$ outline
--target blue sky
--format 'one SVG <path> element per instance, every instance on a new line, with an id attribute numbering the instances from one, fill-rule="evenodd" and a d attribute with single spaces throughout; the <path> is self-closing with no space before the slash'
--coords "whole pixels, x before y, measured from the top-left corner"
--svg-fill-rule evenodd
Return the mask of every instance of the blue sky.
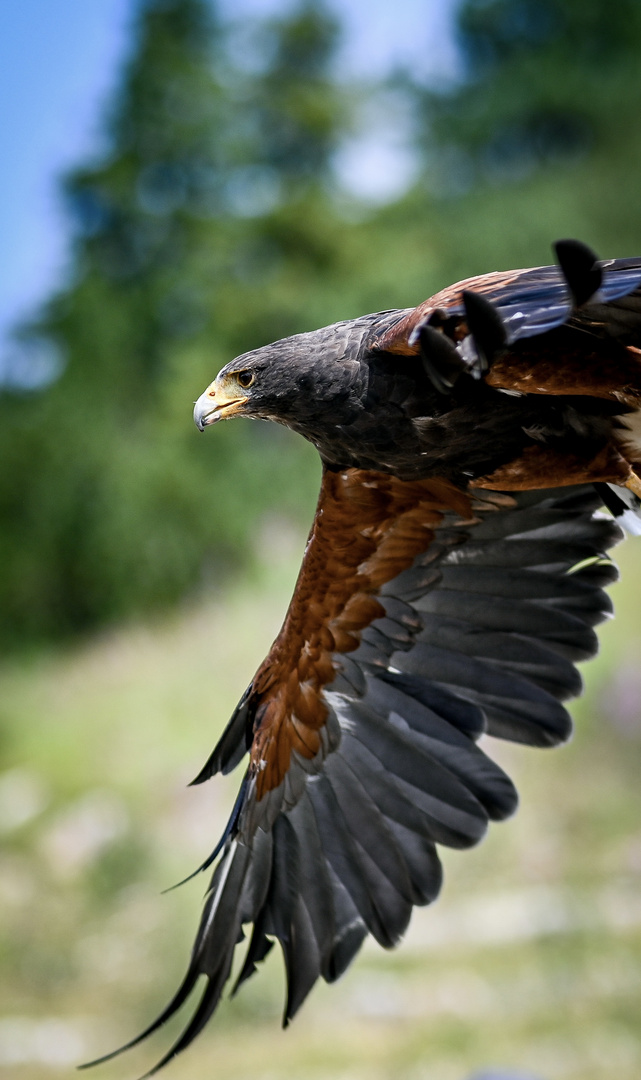
<path id="1" fill-rule="evenodd" d="M 59 280 L 65 264 L 67 232 L 58 196 L 57 179 L 67 168 L 82 162 L 99 147 L 101 115 L 127 49 L 134 0 L 8 0 L 0 5 L 0 288 L 0 355 L 4 352 L 10 327 L 33 311 Z M 342 17 L 347 29 L 342 57 L 346 70 L 376 77 L 400 62 L 409 63 L 425 77 L 451 73 L 456 62 L 452 36 L 452 12 L 458 0 L 326 0 Z M 382 172 L 373 166 L 387 161 L 391 195 L 401 185 L 410 167 L 404 158 L 400 139 L 389 133 L 377 146 L 371 139 L 352 160 L 347 152 L 341 165 L 347 182 L 367 192 L 367 176 Z M 291 5 L 291 0 L 221 0 L 220 6 L 236 17 L 280 11 Z"/>

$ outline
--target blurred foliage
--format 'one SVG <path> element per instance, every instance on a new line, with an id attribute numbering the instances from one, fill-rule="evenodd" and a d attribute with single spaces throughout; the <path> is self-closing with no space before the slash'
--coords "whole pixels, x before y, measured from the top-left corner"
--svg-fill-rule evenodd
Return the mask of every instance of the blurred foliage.
<path id="1" fill-rule="evenodd" d="M 28 392 L 6 391 L 0 403 L 0 452 L 7 466 L 0 481 L 0 601 L 7 640 L 77 631 L 121 615 L 173 601 L 248 556 L 254 520 L 272 504 L 274 487 L 284 508 L 295 514 L 301 501 L 311 511 L 315 464 L 282 435 L 266 439 L 258 425 L 222 432 L 214 447 L 200 443 L 189 421 L 189 406 L 225 360 L 271 336 L 283 336 L 303 328 L 300 297 L 320 293 L 340 254 L 341 232 L 321 183 L 343 123 L 328 69 L 337 28 L 323 10 L 305 4 L 269 26 L 260 71 L 243 76 L 225 53 L 225 35 L 206 0 L 151 0 L 140 7 L 134 47 L 110 113 L 104 159 L 67 177 L 65 191 L 74 226 L 73 275 L 29 333 L 62 356 L 63 372 L 48 387 Z M 307 94 L 299 94 L 301 70 L 308 72 Z"/>
<path id="2" fill-rule="evenodd" d="M 419 91 L 417 97 L 425 183 L 440 203 L 436 232 L 429 235 L 455 273 L 460 270 L 460 252 L 465 252 L 465 274 L 549 260 L 550 242 L 560 236 L 578 235 L 605 257 L 635 254 L 641 243 L 636 177 L 641 163 L 641 133 L 635 120 L 641 106 L 641 8 L 635 0 L 624 0 L 614 8 L 603 0 L 466 0 L 459 11 L 458 39 L 466 77 L 448 92 Z"/>
<path id="3" fill-rule="evenodd" d="M 464 84 L 449 96 L 428 95 L 425 105 L 427 121 L 437 145 L 459 150 L 470 173 L 466 181 L 484 176 L 495 182 L 519 179 L 538 166 L 552 167 L 562 161 L 580 157 L 590 169 L 586 156 L 614 152 L 629 139 L 629 120 L 638 110 L 641 87 L 638 72 L 639 46 L 641 42 L 641 9 L 635 0 L 625 0 L 613 7 L 600 0 L 470 0 L 462 6 L 458 26 L 459 45 L 467 76 Z"/>
<path id="4" fill-rule="evenodd" d="M 641 7 L 633 0 L 612 6 L 601 0 L 466 0 L 457 14 L 464 77 L 445 91 L 424 88 L 415 72 L 394 85 L 413 107 L 420 178 L 403 198 L 376 211 L 345 196 L 334 175 L 334 157 L 354 129 L 357 107 L 382 88 L 335 77 L 340 28 L 319 1 L 303 0 L 280 17 L 226 25 L 208 0 L 140 0 L 132 47 L 108 112 L 102 156 L 66 177 L 64 189 L 73 235 L 68 278 L 35 323 L 22 329 L 23 364 L 0 394 L 0 612 L 0 642 L 6 646 L 65 636 L 188 597 L 253 563 L 263 517 L 274 512 L 303 522 L 311 517 L 319 467 L 313 451 L 283 429 L 261 424 L 221 425 L 203 440 L 190 423 L 189 405 L 230 357 L 279 337 L 377 309 L 412 305 L 452 280 L 494 269 L 548 262 L 552 239 L 577 234 L 605 256 L 632 254 L 641 247 L 637 184 L 640 167 Z"/>

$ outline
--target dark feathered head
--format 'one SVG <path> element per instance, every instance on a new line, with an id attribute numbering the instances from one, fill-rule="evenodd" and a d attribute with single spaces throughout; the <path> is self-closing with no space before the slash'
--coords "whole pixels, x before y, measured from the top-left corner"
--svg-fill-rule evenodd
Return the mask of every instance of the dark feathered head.
<path id="1" fill-rule="evenodd" d="M 227 364 L 195 403 L 194 420 L 200 430 L 219 420 L 239 416 L 277 421 L 301 432 L 313 441 L 316 427 L 349 423 L 360 406 L 367 379 L 367 366 L 360 363 L 371 328 L 370 318 L 338 323 L 313 332 L 290 337 L 242 355 Z"/>

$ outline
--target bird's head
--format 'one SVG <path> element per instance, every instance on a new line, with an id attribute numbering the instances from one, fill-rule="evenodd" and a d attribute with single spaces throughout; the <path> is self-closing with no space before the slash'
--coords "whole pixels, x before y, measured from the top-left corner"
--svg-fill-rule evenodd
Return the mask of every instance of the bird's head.
<path id="1" fill-rule="evenodd" d="M 200 431 L 219 420 L 239 416 L 271 420 L 290 426 L 309 436 L 309 430 L 331 415 L 333 422 L 347 421 L 354 407 L 355 396 L 360 392 L 362 380 L 358 358 L 364 331 L 355 320 L 282 340 L 239 356 L 224 367 L 195 403 L 194 420 Z"/>

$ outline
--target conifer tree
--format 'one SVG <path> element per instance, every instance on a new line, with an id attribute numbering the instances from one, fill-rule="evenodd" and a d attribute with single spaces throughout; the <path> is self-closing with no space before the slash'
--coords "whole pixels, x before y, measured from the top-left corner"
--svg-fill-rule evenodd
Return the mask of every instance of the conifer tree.
<path id="1" fill-rule="evenodd" d="M 591 0 L 466 0 L 457 15 L 457 31 L 464 75 L 460 86 L 443 94 L 429 92 L 424 99 L 425 119 L 429 129 L 428 139 L 453 152 L 448 159 L 465 187 L 483 180 L 498 184 L 520 180 L 540 169 L 577 161 L 591 162 L 600 155 L 614 159 L 627 144 L 640 142 L 630 120 L 638 114 L 641 85 L 638 59 L 641 46 L 641 8 L 635 0 L 622 0 L 617 5 Z"/>
<path id="2" fill-rule="evenodd" d="M 228 425 L 212 440 L 201 440 L 190 421 L 190 403 L 230 357 L 268 339 L 305 328 L 304 299 L 320 295 L 344 241 L 324 182 L 344 115 L 328 71 L 335 42 L 335 25 L 319 5 L 307 2 L 263 28 L 267 52 L 257 72 L 235 65 L 226 32 L 209 0 L 143 0 L 139 6 L 132 50 L 107 118 L 106 151 L 99 160 L 74 171 L 63 185 L 74 228 L 70 278 L 22 337 L 57 352 L 63 370 L 49 385 L 27 391 L 8 387 L 0 396 L 0 452 L 7 465 L 0 478 L 0 609 L 7 644 L 29 637 L 59 636 L 181 598 L 252 551 L 255 516 L 279 500 L 293 509 L 305 488 L 313 495 L 311 455 L 279 433 L 265 435 L 262 425 Z"/>

